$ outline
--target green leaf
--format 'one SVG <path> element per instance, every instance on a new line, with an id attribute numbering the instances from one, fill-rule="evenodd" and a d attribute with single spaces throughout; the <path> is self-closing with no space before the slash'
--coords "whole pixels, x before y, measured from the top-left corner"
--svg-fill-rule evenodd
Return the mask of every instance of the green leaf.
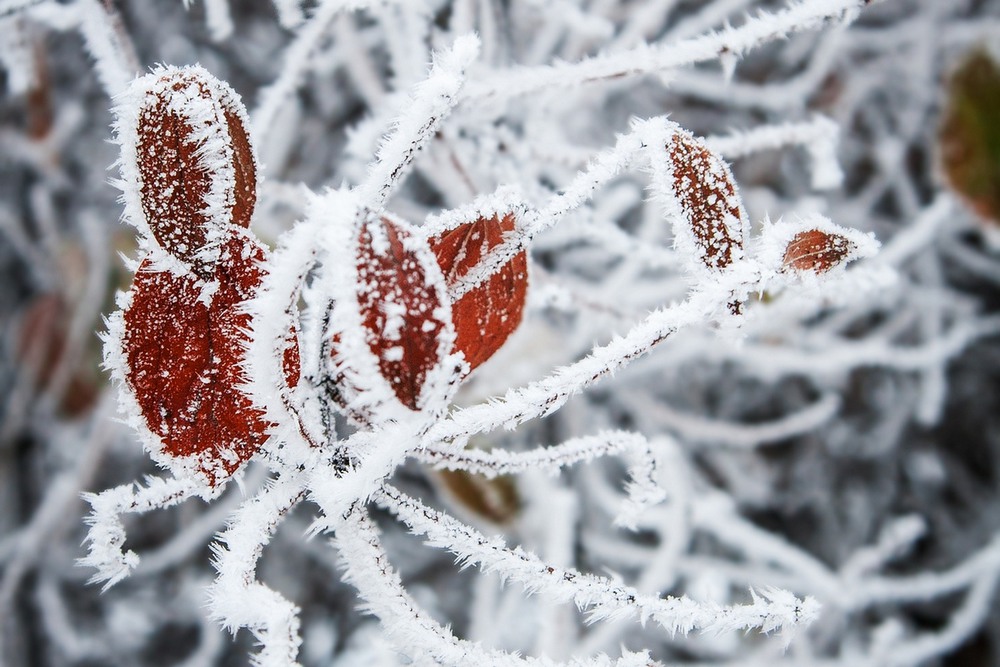
<path id="1" fill-rule="evenodd" d="M 955 71 L 949 83 L 946 107 L 939 137 L 942 165 L 949 185 L 981 216 L 994 224 L 1000 224 L 1000 67 L 985 50 L 977 50 Z"/>

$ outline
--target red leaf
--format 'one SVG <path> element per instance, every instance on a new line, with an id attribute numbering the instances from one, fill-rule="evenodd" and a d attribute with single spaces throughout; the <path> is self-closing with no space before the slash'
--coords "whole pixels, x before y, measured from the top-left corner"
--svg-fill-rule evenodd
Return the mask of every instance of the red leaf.
<path id="1" fill-rule="evenodd" d="M 122 346 L 126 363 L 125 378 L 137 402 L 147 427 L 162 441 L 161 454 L 170 459 L 193 459 L 193 463 L 186 464 L 203 474 L 210 487 L 231 474 L 253 456 L 266 437 L 268 425 L 240 388 L 244 381 L 241 370 L 250 316 L 241 308 L 263 279 L 264 250 L 240 232 L 233 232 L 223 244 L 214 276 L 218 287 L 206 299 L 206 284 L 193 276 L 154 271 L 148 259 L 142 263 L 134 279 L 129 307 L 125 310 Z M 294 387 L 299 377 L 298 349 L 293 343 L 283 353 L 286 381 Z"/>
<path id="2" fill-rule="evenodd" d="M 497 272 L 463 295 L 452 304 L 452 315 L 456 333 L 455 350 L 463 352 L 471 371 L 491 357 L 517 328 L 522 319 L 527 290 L 527 253 L 522 251 L 503 265 Z M 502 243 L 504 233 L 515 229 L 514 216 L 509 214 L 502 217 L 480 218 L 472 222 L 465 223 L 431 238 L 429 242 L 449 287 L 469 274 L 486 254 Z"/>
<path id="3" fill-rule="evenodd" d="M 420 410 L 421 396 L 428 373 L 443 360 L 440 337 L 447 324 L 440 319 L 441 300 L 434 284 L 434 276 L 427 275 L 416 244 L 424 242 L 407 228 L 385 218 L 361 225 L 356 266 L 358 277 L 358 304 L 365 332 L 365 339 L 372 354 L 376 357 L 380 374 L 388 382 L 399 401 L 411 410 Z M 339 341 L 334 339 L 332 351 L 335 356 L 339 351 Z"/>
<path id="4" fill-rule="evenodd" d="M 245 113 L 238 97 L 230 88 L 200 68 L 169 69 L 140 80 L 147 87 L 140 101 L 135 130 L 135 165 L 122 165 L 126 180 L 134 167 L 139 185 L 139 202 L 148 227 L 160 247 L 185 262 L 203 279 L 210 279 L 217 256 L 216 248 L 232 225 L 248 227 L 256 199 L 256 169 L 254 156 L 244 122 Z M 125 151 L 122 160 L 129 160 L 130 152 Z"/>
<path id="5" fill-rule="evenodd" d="M 783 266 L 802 271 L 812 271 L 816 273 L 826 272 L 842 262 L 851 252 L 853 247 L 850 241 L 843 235 L 828 233 L 814 229 L 797 233 L 787 245 L 783 260 Z"/>
<path id="6" fill-rule="evenodd" d="M 702 262 L 710 269 L 723 269 L 731 263 L 743 248 L 742 222 L 745 215 L 728 165 L 702 142 L 689 133 L 677 129 L 666 147 L 671 168 L 671 186 L 694 238 Z"/>

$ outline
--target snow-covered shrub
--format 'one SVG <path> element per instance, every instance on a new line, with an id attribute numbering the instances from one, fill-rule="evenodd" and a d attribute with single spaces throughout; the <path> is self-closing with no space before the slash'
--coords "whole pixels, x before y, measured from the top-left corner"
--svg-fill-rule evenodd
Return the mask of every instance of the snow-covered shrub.
<path id="1" fill-rule="evenodd" d="M 758 10 L 745 0 L 619 2 L 285 2 L 242 8 L 217 0 L 171 11 L 81 1 L 0 4 L 8 88 L 69 93 L 74 83 L 48 81 L 38 33 L 78 31 L 112 104 L 124 218 L 137 232 L 116 309 L 109 308 L 103 358 L 115 382 L 84 421 L 62 416 L 43 430 L 50 444 L 86 437 L 82 453 L 71 454 L 27 525 L 4 542 L 3 605 L 37 610 L 25 624 L 53 641 L 44 663 L 217 664 L 226 653 L 263 664 L 667 664 L 919 664 L 955 649 L 985 622 L 1000 568 L 990 529 L 969 531 L 976 553 L 936 549 L 940 562 L 922 562 L 914 547 L 937 527 L 932 498 L 948 479 L 946 463 L 932 450 L 909 452 L 901 434 L 943 421 L 949 360 L 1000 326 L 948 283 L 931 240 L 958 209 L 947 194 L 935 194 L 911 153 L 927 131 L 939 55 L 966 41 L 992 10 L 903 1 L 815 0 Z M 29 553 L 67 532 L 59 520 L 81 490 L 129 480 L 107 463 L 138 459 L 108 446 L 135 433 L 167 475 L 86 495 L 92 509 L 83 565 L 111 590 L 89 604 L 100 610 L 83 628 L 71 602 L 87 595 L 76 577 L 58 573 L 76 549 L 33 565 Z M 67 346 L 80 343 L 110 283 L 109 221 L 122 213 L 109 199 L 80 203 L 75 191 L 67 211 L 90 245 L 91 279 Z M 58 106 L 50 125 L 11 153 L 44 176 L 28 209 L 45 211 L 61 175 L 44 170 L 85 121 Z M 892 460 L 919 498 L 900 501 L 878 480 L 864 486 L 865 461 Z M 948 230 L 949 248 L 983 280 L 995 280 L 995 265 Z M 259 647 L 231 647 L 214 624 L 250 630 Z M 916 602 L 939 604 L 939 627 L 920 629 Z M 162 648 L 179 624 L 195 634 L 194 649 Z M 35 661 L 31 640 L 5 648 L 12 660 Z M 111 432 L 109 405 L 116 402 L 128 428 Z M 941 24 L 941 46 L 919 42 Z M 31 239 L 16 246 L 16 257 L 31 258 Z M 894 563 L 909 564 L 913 575 L 887 573 Z M 173 62 L 140 76 L 140 63 Z M 230 84 L 254 100 L 249 114 Z M 379 629 L 356 613 L 359 600 Z"/>

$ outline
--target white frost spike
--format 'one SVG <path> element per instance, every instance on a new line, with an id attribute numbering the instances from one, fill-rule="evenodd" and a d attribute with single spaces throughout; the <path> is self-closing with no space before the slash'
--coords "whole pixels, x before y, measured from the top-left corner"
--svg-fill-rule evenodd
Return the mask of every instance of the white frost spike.
<path id="1" fill-rule="evenodd" d="M 405 111 L 394 122 L 393 130 L 383 141 L 378 150 L 376 162 L 370 165 L 366 179 L 357 189 L 360 200 L 364 205 L 374 210 L 380 210 L 394 187 L 404 176 L 417 151 L 434 135 L 441 123 L 449 114 L 465 81 L 465 70 L 478 56 L 480 44 L 478 37 L 470 34 L 457 38 L 450 50 L 436 54 L 429 77 L 418 85 L 404 107 Z"/>
<path id="2" fill-rule="evenodd" d="M 295 660 L 300 642 L 298 608 L 278 593 L 256 580 L 257 563 L 281 521 L 307 493 L 300 476 L 292 474 L 271 481 L 257 495 L 243 503 L 213 547 L 214 563 L 218 576 L 209 593 L 211 614 L 232 632 L 242 627 L 249 628 L 261 644 L 261 653 L 254 657 L 253 664 L 269 667 L 299 667 Z"/>
<path id="3" fill-rule="evenodd" d="M 387 485 L 373 497 L 377 502 L 409 526 L 413 533 L 426 535 L 428 544 L 450 550 L 464 563 L 477 564 L 485 570 L 501 572 L 507 580 L 521 583 L 527 591 L 541 593 L 548 599 L 559 602 L 573 601 L 579 609 L 586 610 L 591 620 L 615 620 L 629 617 L 652 620 L 671 633 L 688 633 L 696 629 L 715 633 L 760 627 L 764 632 L 807 625 L 813 621 L 818 611 L 819 604 L 811 598 L 801 600 L 786 591 L 769 590 L 760 597 L 753 595 L 753 604 L 727 607 L 699 603 L 689 598 L 645 595 L 635 589 L 595 575 L 551 566 L 520 548 L 508 548 L 500 537 L 488 537 L 452 518 L 431 508 Z"/>
<path id="4" fill-rule="evenodd" d="M 304 323 L 300 321 L 297 305 L 306 276 L 317 261 L 314 236 L 317 230 L 304 223 L 300 223 L 282 236 L 280 245 L 271 253 L 269 265 L 271 270 L 265 274 L 253 297 L 244 304 L 251 320 L 248 340 L 243 365 L 246 382 L 242 388 L 262 412 L 263 421 L 276 426 L 270 432 L 288 443 L 282 456 L 302 460 L 308 455 L 304 448 L 323 439 L 322 428 L 310 382 L 302 382 L 290 389 L 286 380 L 283 351 L 287 348 L 290 332 Z M 302 326 L 299 337 L 301 377 L 313 378 L 318 375 L 319 346 L 316 342 L 311 349 L 307 347 L 306 326 Z"/>

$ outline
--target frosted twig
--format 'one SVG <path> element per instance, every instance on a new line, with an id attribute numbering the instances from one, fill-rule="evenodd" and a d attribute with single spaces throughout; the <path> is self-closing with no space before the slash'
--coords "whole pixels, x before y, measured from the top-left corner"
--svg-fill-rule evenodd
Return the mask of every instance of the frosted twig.
<path id="1" fill-rule="evenodd" d="M 605 82 L 627 77 L 659 72 L 718 58 L 725 53 L 739 56 L 761 44 L 785 37 L 792 33 L 814 29 L 825 22 L 857 11 L 872 0 L 806 0 L 774 13 L 762 12 L 737 28 L 729 28 L 672 44 L 639 47 L 619 53 L 595 56 L 573 64 L 515 68 L 483 78 L 468 87 L 461 99 L 461 105 L 480 107 L 487 104 L 502 108 L 502 102 L 518 96 L 555 88 L 572 88 L 596 82 Z"/>
<path id="2" fill-rule="evenodd" d="M 79 561 L 80 565 L 96 568 L 97 572 L 91 578 L 91 582 L 104 582 L 103 589 L 107 589 L 128 575 L 139 562 L 139 556 L 133 551 L 121 551 L 127 538 L 122 517 L 128 513 L 142 513 L 178 504 L 193 496 L 206 494 L 206 488 L 197 481 L 187 478 L 160 478 L 152 477 L 146 479 L 146 485 L 142 486 L 132 483 L 109 489 L 98 494 L 85 494 L 84 498 L 93 508 L 86 520 L 90 526 L 86 540 L 89 545 L 89 554 Z"/>
<path id="3" fill-rule="evenodd" d="M 716 492 L 711 498 L 703 498 L 694 506 L 692 519 L 694 526 L 708 532 L 724 543 L 753 558 L 773 562 L 802 578 L 809 580 L 816 590 L 822 591 L 822 598 L 840 606 L 846 600 L 847 594 L 834 574 L 827 566 L 811 555 L 789 543 L 781 537 L 767 532 L 737 514 L 730 498 Z"/>
<path id="4" fill-rule="evenodd" d="M 617 337 L 608 344 L 594 348 L 587 357 L 570 365 L 558 369 L 544 379 L 533 382 L 519 389 L 513 389 L 488 403 L 459 410 L 430 429 L 427 441 L 451 441 L 456 448 L 462 447 L 472 433 L 491 431 L 502 426 L 510 428 L 529 420 L 549 414 L 565 403 L 570 397 L 623 367 L 636 358 L 645 354 L 676 330 L 702 320 L 701 310 L 696 303 L 688 302 L 677 306 L 654 311 L 623 336 Z"/>
<path id="5" fill-rule="evenodd" d="M 708 147 L 728 158 L 733 159 L 764 150 L 772 150 L 788 145 L 800 145 L 807 151 L 812 162 L 811 182 L 815 189 L 826 189 L 838 187 L 843 178 L 836 154 L 839 126 L 827 117 L 819 116 L 810 121 L 758 127 L 748 131 L 731 133 L 727 135 L 706 137 L 705 142 Z"/>
<path id="6" fill-rule="evenodd" d="M 828 377 L 842 375 L 845 369 L 868 366 L 888 368 L 910 372 L 936 367 L 953 358 L 978 339 L 1000 334 L 1000 317 L 984 317 L 955 323 L 937 338 L 917 345 L 897 345 L 878 339 L 864 341 L 834 340 L 816 341 L 804 349 L 780 348 L 761 344 L 750 344 L 744 352 L 759 350 L 760 356 L 755 359 L 752 355 L 744 354 L 743 362 L 770 377 L 780 374 L 796 372 L 816 377 Z M 822 349 L 823 355 L 816 355 L 816 349 Z"/>
<path id="7" fill-rule="evenodd" d="M 430 661 L 440 664 L 466 665 L 471 664 L 492 665 L 498 667 L 555 667 L 556 663 L 546 658 L 520 657 L 516 655 L 488 649 L 476 644 L 455 638 L 420 609 L 403 587 L 381 544 L 377 530 L 362 508 L 355 507 L 338 522 L 336 540 L 342 555 L 346 579 L 355 586 L 365 603 L 365 609 L 379 618 L 391 641 L 418 663 Z M 646 653 L 630 653 L 616 660 L 601 656 L 588 660 L 577 659 L 569 663 L 574 667 L 658 667 L 659 663 L 652 662 Z"/>
<path id="8" fill-rule="evenodd" d="M 465 70 L 477 57 L 479 50 L 479 40 L 473 34 L 457 38 L 449 50 L 436 55 L 429 77 L 417 86 L 402 115 L 395 120 L 393 129 L 379 147 L 376 161 L 370 166 L 365 180 L 356 188 L 360 200 L 371 209 L 380 210 L 391 192 L 407 171 L 416 153 L 434 134 L 436 130 L 454 106 L 459 92 L 465 81 Z"/>
<path id="9" fill-rule="evenodd" d="M 1000 571 L 994 570 L 974 582 L 967 593 L 964 603 L 956 612 L 951 615 L 946 625 L 938 631 L 919 634 L 914 638 L 901 641 L 892 646 L 884 657 L 885 664 L 891 667 L 913 667 L 923 664 L 932 659 L 953 652 L 979 628 L 990 613 L 990 604 L 995 594 L 1000 575 Z"/>
<path id="10" fill-rule="evenodd" d="M 476 287 L 517 254 L 524 250 L 538 234 L 554 225 L 569 211 L 581 205 L 599 189 L 631 165 L 645 145 L 645 132 L 649 125 L 648 121 L 634 123 L 630 132 L 618 138 L 614 147 L 597 155 L 566 187 L 562 193 L 552 196 L 545 206 L 537 211 L 527 211 L 518 222 L 518 233 L 497 246 L 478 262 L 475 269 L 454 282 L 450 289 L 451 298 L 457 299 Z"/>
<path id="11" fill-rule="evenodd" d="M 244 363 L 247 378 L 245 389 L 263 411 L 266 419 L 273 424 L 286 426 L 280 430 L 279 438 L 283 444 L 281 453 L 274 453 L 275 458 L 297 465 L 309 457 L 309 445 L 316 446 L 324 439 L 318 417 L 313 414 L 315 397 L 308 394 L 304 387 L 311 386 L 313 377 L 303 378 L 295 389 L 290 389 L 286 379 L 282 353 L 290 333 L 294 331 L 298 313 L 297 307 L 305 277 L 317 261 L 315 242 L 316 226 L 301 222 L 286 233 L 272 255 L 272 265 L 276 268 L 264 276 L 255 296 L 246 303 L 245 308 L 251 315 L 251 325 Z M 299 342 L 305 348 L 299 357 L 314 360 L 318 356 L 317 341 L 305 339 Z M 301 371 L 308 376 L 317 370 L 306 368 Z M 296 429 L 287 428 L 291 422 Z M 309 206 L 317 206 L 314 199 Z"/>
<path id="12" fill-rule="evenodd" d="M 230 488 L 230 492 L 219 499 L 203 514 L 189 524 L 163 544 L 143 554 L 141 561 L 135 569 L 134 577 L 151 577 L 184 561 L 192 555 L 203 549 L 226 524 L 227 520 L 243 502 L 247 492 L 260 490 L 269 471 L 263 466 L 250 467 L 238 488 Z"/>
<path id="13" fill-rule="evenodd" d="M 610 456 L 622 453 L 627 454 L 632 461 L 628 491 L 629 499 L 616 521 L 620 526 L 633 527 L 633 517 L 645 509 L 663 500 L 665 493 L 657 483 L 657 445 L 634 433 L 618 431 L 601 433 L 591 436 L 572 439 L 557 445 L 521 452 L 511 452 L 501 449 L 486 451 L 471 449 L 456 451 L 450 448 L 442 449 L 432 445 L 418 451 L 415 458 L 446 469 L 461 470 L 491 478 L 528 471 L 542 471 L 553 475 L 562 468 L 602 456 Z"/>
<path id="14" fill-rule="evenodd" d="M 509 549 L 500 538 L 488 538 L 474 529 L 424 505 L 387 485 L 373 499 L 409 525 L 415 533 L 427 535 L 428 544 L 453 551 L 462 562 L 479 564 L 485 570 L 496 570 L 503 578 L 521 583 L 530 592 L 539 592 L 557 602 L 574 601 L 580 609 L 587 610 L 590 620 L 612 620 L 632 616 L 644 622 L 650 618 L 670 633 L 686 633 L 696 630 L 715 632 L 760 628 L 765 632 L 811 622 L 818 612 L 818 604 L 809 598 L 800 601 L 789 594 L 770 591 L 750 605 L 739 607 L 724 607 L 700 604 L 687 598 L 663 598 L 645 595 L 629 587 L 615 584 L 604 578 L 572 570 L 565 570 L 548 565 L 532 554 L 519 548 Z"/>
<path id="15" fill-rule="evenodd" d="M 641 436 L 632 432 L 617 431 L 572 439 L 557 445 L 516 452 L 499 449 L 488 451 L 473 449 L 454 451 L 450 448 L 441 450 L 431 445 L 417 453 L 418 459 L 444 469 L 461 470 L 491 478 L 532 470 L 540 470 L 554 475 L 562 468 L 602 456 L 609 456 L 628 451 L 645 452 L 649 443 Z"/>
<path id="16" fill-rule="evenodd" d="M 952 568 L 937 572 L 926 572 L 915 575 L 894 577 L 883 575 L 871 575 L 857 578 L 851 588 L 849 608 L 860 609 L 893 602 L 922 602 L 946 596 L 971 586 L 978 580 L 987 579 L 1000 573 L 1000 536 L 995 535 L 986 545 Z"/>
<path id="17" fill-rule="evenodd" d="M 209 592 L 209 607 L 213 616 L 234 633 L 240 627 L 249 628 L 261 643 L 261 653 L 254 657 L 254 663 L 263 667 L 294 667 L 296 654 L 301 640 L 299 633 L 298 608 L 275 591 L 256 581 L 256 566 L 265 545 L 269 543 L 280 522 L 307 493 L 300 475 L 281 475 L 270 485 L 242 505 L 233 516 L 228 527 L 213 545 L 214 563 L 218 575 Z"/>
<path id="18" fill-rule="evenodd" d="M 114 98 L 125 90 L 128 82 L 139 73 L 138 61 L 117 16 L 112 14 L 113 10 L 96 0 L 78 0 L 74 8 L 78 13 L 79 27 L 89 51 L 96 63 L 96 70 L 103 86 L 109 97 Z"/>
<path id="19" fill-rule="evenodd" d="M 621 400 L 643 410 L 651 422 L 668 429 L 684 441 L 709 446 L 719 446 L 739 448 L 756 448 L 797 436 L 812 431 L 828 422 L 837 414 L 841 404 L 840 398 L 834 394 L 828 394 L 800 410 L 770 421 L 758 423 L 741 423 L 710 419 L 678 410 L 663 402 L 652 402 L 645 396 L 626 388 L 621 393 Z"/>
<path id="20" fill-rule="evenodd" d="M 309 60 L 320 41 L 329 29 L 331 22 L 342 12 L 362 8 L 371 3 L 361 0 L 322 0 L 306 23 L 298 28 L 294 41 L 284 52 L 283 65 L 277 79 L 260 92 L 258 105 L 251 115 L 252 133 L 262 146 L 265 142 L 269 131 L 281 106 L 299 84 L 309 64 Z M 299 24 L 301 18 L 301 11 L 296 0 L 274 0 L 285 27 Z"/>

